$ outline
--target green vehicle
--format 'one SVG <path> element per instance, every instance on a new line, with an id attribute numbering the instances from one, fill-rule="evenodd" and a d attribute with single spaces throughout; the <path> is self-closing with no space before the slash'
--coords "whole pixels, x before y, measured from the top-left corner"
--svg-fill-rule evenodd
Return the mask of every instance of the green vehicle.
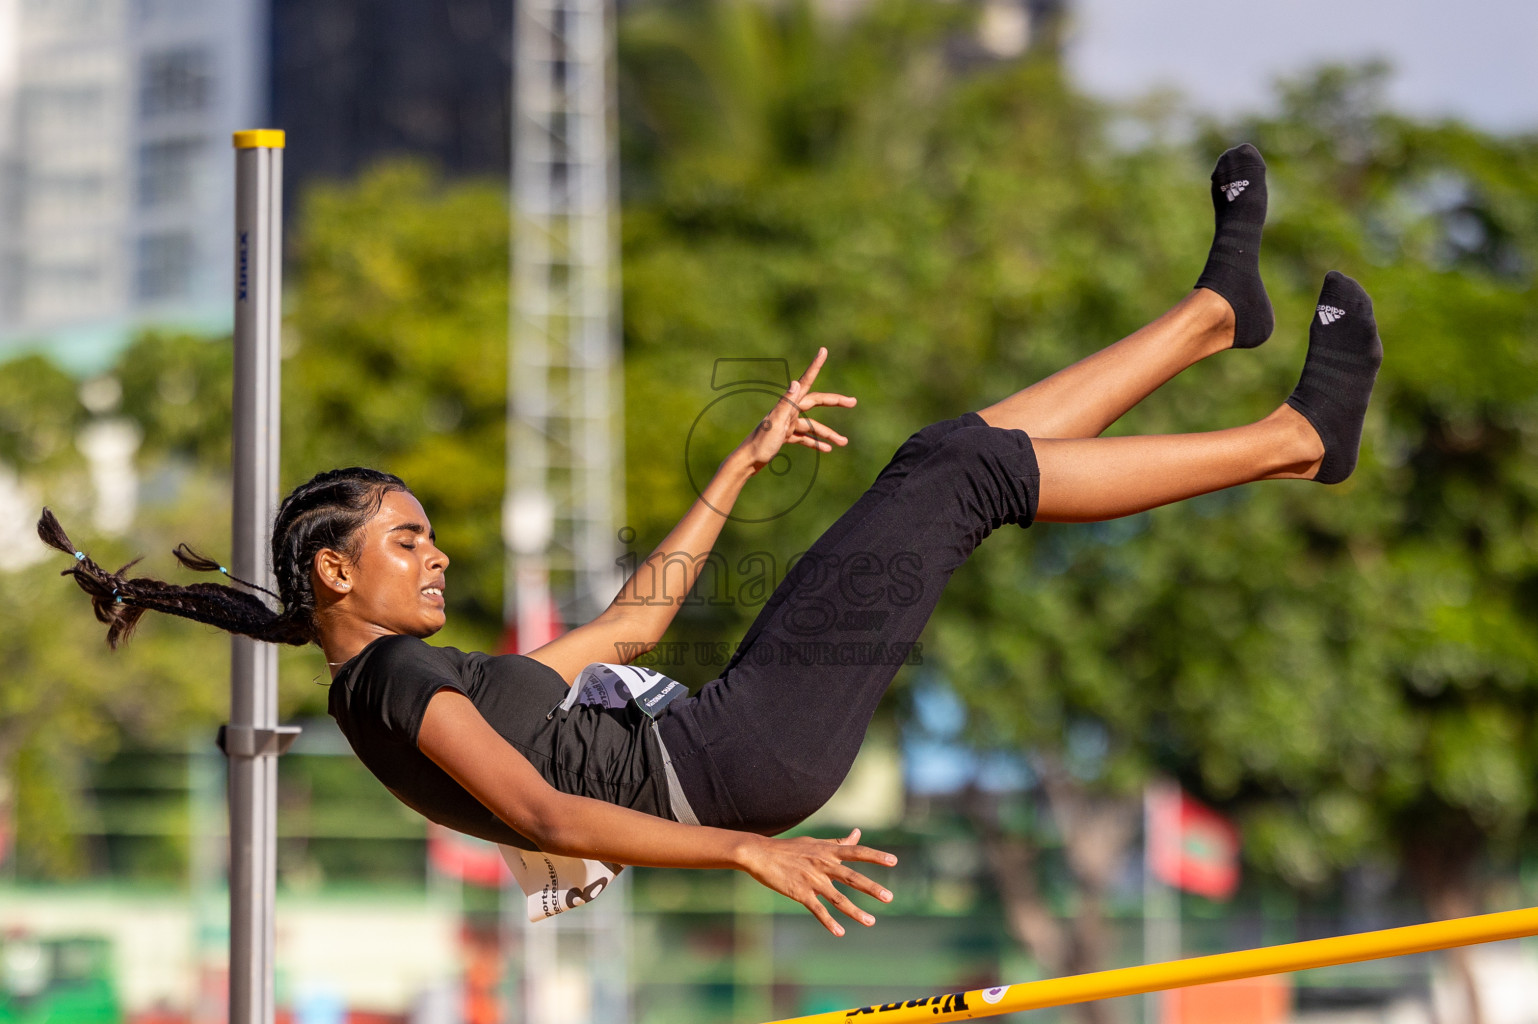
<path id="1" fill-rule="evenodd" d="M 0 939 L 0 1024 L 121 1024 L 123 1017 L 112 979 L 110 942 L 105 938 L 92 936 L 40 938 L 9 936 Z"/>

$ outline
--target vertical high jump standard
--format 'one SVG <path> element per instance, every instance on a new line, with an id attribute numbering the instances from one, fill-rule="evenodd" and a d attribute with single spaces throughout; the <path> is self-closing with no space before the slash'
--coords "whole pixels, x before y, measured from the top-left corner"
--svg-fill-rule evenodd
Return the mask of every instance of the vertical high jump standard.
<path id="1" fill-rule="evenodd" d="M 267 543 L 278 497 L 283 131 L 255 130 L 235 133 L 236 177 L 234 316 L 232 575 L 275 589 Z M 277 724 L 277 649 L 273 644 L 232 636 L 230 722 L 220 730 L 219 742 L 228 757 L 230 936 L 228 1024 L 270 1024 L 274 1019 L 274 931 L 277 757 L 287 749 L 300 729 Z"/>

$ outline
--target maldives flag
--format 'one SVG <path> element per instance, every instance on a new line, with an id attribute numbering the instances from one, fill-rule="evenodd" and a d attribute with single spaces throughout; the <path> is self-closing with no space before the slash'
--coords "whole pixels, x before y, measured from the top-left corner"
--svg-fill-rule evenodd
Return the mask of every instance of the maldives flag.
<path id="1" fill-rule="evenodd" d="M 1159 882 L 1215 900 L 1226 900 L 1234 894 L 1239 882 L 1239 832 L 1229 820 L 1190 797 L 1175 784 L 1154 784 L 1147 791 L 1146 850 L 1149 870 Z"/>

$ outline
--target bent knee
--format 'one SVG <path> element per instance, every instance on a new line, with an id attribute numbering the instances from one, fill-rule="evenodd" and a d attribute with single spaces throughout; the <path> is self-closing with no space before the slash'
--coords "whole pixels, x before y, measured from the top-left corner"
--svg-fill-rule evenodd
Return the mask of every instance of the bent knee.
<path id="1" fill-rule="evenodd" d="M 942 439 L 935 454 L 920 470 L 938 490 L 961 501 L 969 511 L 989 521 L 992 528 L 1007 523 L 1029 524 L 1035 516 L 1039 486 L 1039 471 L 1030 438 L 1024 431 L 980 425 L 953 430 Z"/>

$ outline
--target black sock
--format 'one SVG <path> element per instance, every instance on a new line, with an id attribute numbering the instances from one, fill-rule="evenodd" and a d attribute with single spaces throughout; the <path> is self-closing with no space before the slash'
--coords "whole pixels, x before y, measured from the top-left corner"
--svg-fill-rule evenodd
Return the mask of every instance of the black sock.
<path id="1" fill-rule="evenodd" d="M 1356 281 L 1333 270 L 1327 274 L 1311 326 L 1308 351 L 1300 382 L 1286 402 L 1309 420 L 1325 445 L 1325 456 L 1314 479 L 1325 484 L 1346 480 L 1356 466 L 1364 417 L 1383 353 L 1373 314 L 1372 300 Z"/>
<path id="2" fill-rule="evenodd" d="M 1260 276 L 1258 259 L 1267 206 L 1267 193 L 1264 161 L 1256 148 L 1247 143 L 1223 153 L 1212 175 L 1212 197 L 1217 228 L 1207 262 L 1195 287 L 1210 289 L 1227 299 L 1235 314 L 1235 348 L 1255 348 L 1271 335 L 1274 324 L 1273 310 Z"/>

